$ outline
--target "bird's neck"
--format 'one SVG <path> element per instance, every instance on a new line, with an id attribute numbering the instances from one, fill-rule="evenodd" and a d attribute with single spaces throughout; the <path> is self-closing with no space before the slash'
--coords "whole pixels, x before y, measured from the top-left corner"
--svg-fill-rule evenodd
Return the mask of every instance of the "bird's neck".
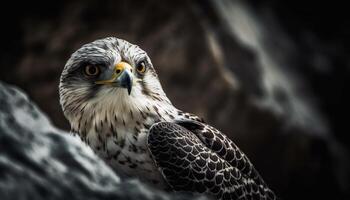
<path id="1" fill-rule="evenodd" d="M 104 104 L 93 104 L 85 105 L 82 108 L 80 113 L 71 120 L 71 124 L 72 132 L 78 133 L 83 140 L 89 143 L 93 140 L 103 140 L 107 137 L 114 137 L 119 141 L 123 140 L 127 137 L 131 137 L 134 138 L 143 133 L 148 132 L 149 127 L 154 123 L 160 121 L 172 121 L 178 117 L 180 111 L 174 107 L 168 99 L 146 98 L 148 99 L 142 99 L 135 103 L 132 98 L 128 101 L 115 99 L 106 100 Z"/>

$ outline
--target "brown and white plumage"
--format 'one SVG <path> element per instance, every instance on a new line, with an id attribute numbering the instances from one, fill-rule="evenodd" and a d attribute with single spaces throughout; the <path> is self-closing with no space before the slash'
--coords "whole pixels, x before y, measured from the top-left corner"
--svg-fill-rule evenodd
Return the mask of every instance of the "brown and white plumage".
<path id="1" fill-rule="evenodd" d="M 135 177 L 167 189 L 178 191 L 187 191 L 197 193 L 204 193 L 220 199 L 275 199 L 273 192 L 269 189 L 246 156 L 239 149 L 236 145 L 221 132 L 206 124 L 197 116 L 183 112 L 174 107 L 163 91 L 155 70 L 148 55 L 137 46 L 120 39 L 111 37 L 92 42 L 83 46 L 73 54 L 67 63 L 62 73 L 59 89 L 62 108 L 71 125 L 72 132 L 77 134 L 101 157 L 119 174 L 129 177 Z"/>

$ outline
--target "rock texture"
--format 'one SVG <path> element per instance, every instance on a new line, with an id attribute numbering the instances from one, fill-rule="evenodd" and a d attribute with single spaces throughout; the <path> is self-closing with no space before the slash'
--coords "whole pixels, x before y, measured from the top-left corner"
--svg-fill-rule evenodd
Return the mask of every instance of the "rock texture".
<path id="1" fill-rule="evenodd" d="M 152 189 L 136 180 L 122 180 L 78 138 L 71 135 L 52 126 L 46 115 L 41 112 L 28 98 L 25 94 L 16 88 L 0 82 L 0 192 L 2 200 L 23 199 L 72 199 L 129 199 L 136 200 L 140 199 L 153 200 L 190 199 L 197 198 L 180 195 L 171 195 Z M 196 199 L 206 199 L 203 196 Z"/>
<path id="2" fill-rule="evenodd" d="M 166 92 L 175 105 L 181 109 L 201 116 L 209 123 L 226 133 L 246 153 L 269 185 L 283 199 L 350 199 L 349 152 L 350 140 L 348 136 L 350 130 L 347 117 L 349 106 L 348 87 L 350 78 L 349 45 L 349 19 L 347 7 L 336 3 L 284 1 L 273 0 L 265 1 L 206 0 L 182 1 L 160 1 L 152 0 L 136 1 L 122 0 L 116 1 L 76 0 L 63 3 L 47 1 L 21 3 L 21 8 L 16 4 L 5 9 L 17 11 L 11 15 L 6 12 L 1 12 L 5 28 L 0 57 L 1 70 L 0 79 L 17 85 L 26 91 L 50 117 L 55 125 L 66 130 L 70 128 L 59 107 L 57 86 L 62 69 L 69 55 L 83 44 L 102 37 L 117 36 L 139 45 L 148 52 L 151 58 Z"/>

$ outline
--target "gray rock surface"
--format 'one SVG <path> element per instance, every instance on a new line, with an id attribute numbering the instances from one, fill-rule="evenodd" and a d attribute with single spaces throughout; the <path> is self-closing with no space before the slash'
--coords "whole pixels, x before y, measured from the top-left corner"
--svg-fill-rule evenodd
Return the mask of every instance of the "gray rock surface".
<path id="1" fill-rule="evenodd" d="M 46 116 L 28 98 L 25 94 L 16 88 L 0 82 L 0 200 L 19 199 L 68 199 L 72 200 L 77 199 L 121 199 L 136 200 L 141 199 L 150 200 L 157 199 L 161 200 L 182 199 L 187 199 L 185 195 L 180 195 L 168 194 L 149 187 L 136 180 L 122 180 L 78 138 L 71 135 L 54 127 Z M 206 199 L 203 197 L 198 197 L 198 199 Z M 193 197 L 189 197 L 188 199 L 194 199 Z"/>

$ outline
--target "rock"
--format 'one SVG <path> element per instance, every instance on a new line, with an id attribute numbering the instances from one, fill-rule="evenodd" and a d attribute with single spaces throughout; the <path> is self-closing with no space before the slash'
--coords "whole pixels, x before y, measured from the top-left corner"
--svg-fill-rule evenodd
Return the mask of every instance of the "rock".
<path id="1" fill-rule="evenodd" d="M 72 200 L 77 199 L 135 199 L 133 200 L 143 199 L 150 200 L 155 199 L 159 200 L 186 199 L 193 199 L 193 197 L 188 197 L 181 195 L 166 194 L 166 193 L 149 187 L 136 180 L 122 180 L 78 138 L 54 127 L 49 120 L 25 94 L 16 88 L 0 82 L 0 192 L 2 200 L 19 199 L 68 199 Z M 202 196 L 197 199 L 207 199 Z"/>

